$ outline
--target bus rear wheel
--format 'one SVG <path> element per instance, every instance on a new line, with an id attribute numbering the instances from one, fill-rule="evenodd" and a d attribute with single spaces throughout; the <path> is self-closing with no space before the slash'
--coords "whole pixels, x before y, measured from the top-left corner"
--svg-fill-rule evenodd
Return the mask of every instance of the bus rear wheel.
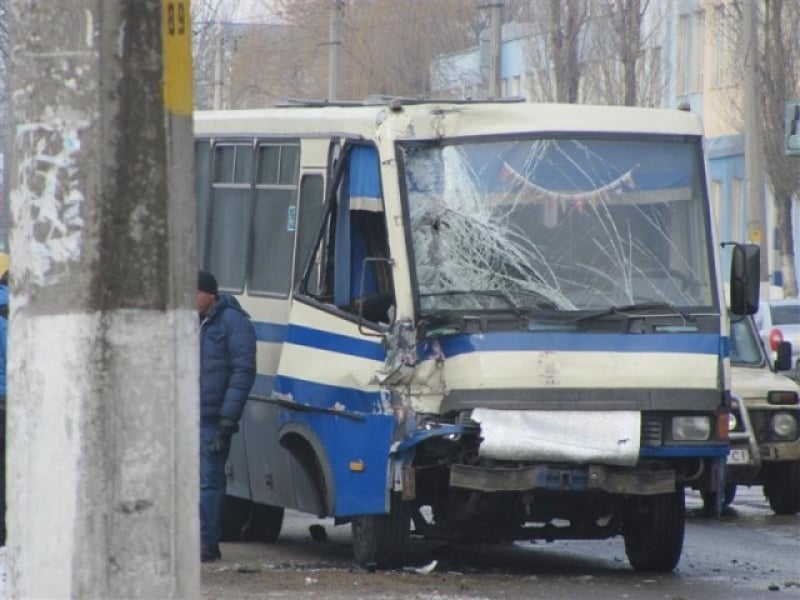
<path id="1" fill-rule="evenodd" d="M 221 522 L 221 541 L 239 541 L 243 539 L 244 535 L 244 531 L 251 517 L 252 505 L 252 501 L 230 495 L 226 495 L 224 499 Z"/>
<path id="2" fill-rule="evenodd" d="M 275 542 L 279 537 L 282 527 L 284 516 L 284 508 L 270 505 L 253 503 L 252 514 L 250 529 L 253 539 L 263 542 L 270 543 Z"/>
<path id="3" fill-rule="evenodd" d="M 410 525 L 411 521 L 410 508 L 407 502 L 403 501 L 399 494 L 392 493 L 389 513 L 380 515 L 366 515 L 354 517 L 351 524 L 352 536 L 352 544 L 356 563 L 362 566 L 384 568 L 402 564 L 406 560 L 410 539 Z"/>
<path id="4" fill-rule="evenodd" d="M 626 554 L 632 567 L 638 571 L 657 571 L 664 572 L 673 570 L 679 561 L 683 545 L 685 522 L 685 496 L 683 490 L 675 493 L 644 497 L 639 500 L 635 506 L 632 515 L 624 522 L 623 531 Z"/>

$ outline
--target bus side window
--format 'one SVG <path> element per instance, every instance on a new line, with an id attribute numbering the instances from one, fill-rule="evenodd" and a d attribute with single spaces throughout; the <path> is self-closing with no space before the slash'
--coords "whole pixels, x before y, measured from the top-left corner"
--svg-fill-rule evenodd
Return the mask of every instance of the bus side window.
<path id="1" fill-rule="evenodd" d="M 295 264 L 295 281 L 299 280 L 309 260 L 317 234 L 318 234 L 324 206 L 324 178 L 320 175 L 313 174 L 303 176 L 300 183 Z M 310 277 L 317 279 L 319 274 L 315 273 L 319 266 L 315 261 L 312 267 L 315 271 Z"/>
<path id="2" fill-rule="evenodd" d="M 255 189 L 252 225 L 252 249 L 248 282 L 249 292 L 286 295 L 290 290 L 297 218 L 297 202 L 300 147 L 297 141 L 261 142 L 257 148 Z"/>
<path id="3" fill-rule="evenodd" d="M 252 169 L 253 155 L 253 141 L 225 141 L 214 145 L 212 166 L 213 170 L 212 189 L 207 213 L 208 223 L 204 252 L 202 258 L 202 266 L 215 274 L 221 290 L 239 293 L 244 289 L 245 285 L 248 249 L 251 225 L 253 173 Z"/>

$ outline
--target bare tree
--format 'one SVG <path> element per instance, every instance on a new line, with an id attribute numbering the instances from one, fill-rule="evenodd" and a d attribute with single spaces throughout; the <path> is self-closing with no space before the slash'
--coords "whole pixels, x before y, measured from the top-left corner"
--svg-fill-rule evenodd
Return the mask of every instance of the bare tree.
<path id="1" fill-rule="evenodd" d="M 760 101 L 758 120 L 762 129 L 764 171 L 772 193 L 776 222 L 776 237 L 779 248 L 784 295 L 788 297 L 798 296 L 792 222 L 792 208 L 800 199 L 800 161 L 795 157 L 787 157 L 784 153 L 784 108 L 787 101 L 800 98 L 800 39 L 796 34 L 800 25 L 800 3 L 795 0 L 760 0 L 757 26 L 760 49 L 757 61 L 759 67 L 756 75 Z M 716 19 L 725 22 L 715 23 L 715 45 L 728 48 L 731 59 L 717 48 L 719 77 L 729 86 L 716 90 L 717 101 L 723 110 L 731 129 L 735 131 L 744 131 L 744 91 L 742 75 L 745 56 L 743 3 L 755 0 L 731 0 L 717 7 Z"/>
<path id="2" fill-rule="evenodd" d="M 580 40 L 583 35 L 588 16 L 588 5 L 586 0 L 549 0 L 549 17 L 551 52 L 552 62 L 555 70 L 556 94 L 556 102 L 578 103 L 579 84 L 581 77 L 581 73 L 579 60 Z"/>
<path id="3" fill-rule="evenodd" d="M 668 4 L 646 0 L 594 0 L 584 61 L 581 101 L 605 104 L 655 107 L 663 105 L 667 71 L 663 62 L 662 49 L 665 45 Z"/>
<path id="4" fill-rule="evenodd" d="M 475 45 L 486 18 L 478 8 L 481 0 L 438 0 L 434 2 L 421 2 L 417 0 L 348 0 L 343 6 L 339 28 L 340 41 L 339 98 L 359 100 L 369 95 L 422 96 L 430 94 L 430 64 L 436 56 Z M 237 55 L 233 60 L 235 89 L 249 91 L 241 97 L 247 105 L 262 105 L 284 97 L 324 98 L 328 88 L 329 20 L 334 0 L 275 0 L 272 13 L 283 23 L 283 31 L 260 32 L 256 35 L 243 35 L 238 42 Z M 254 60 L 253 56 L 262 56 L 270 60 Z"/>
<path id="5" fill-rule="evenodd" d="M 235 107 L 230 88 L 232 61 L 238 41 L 244 31 L 252 27 L 250 23 L 242 23 L 240 19 L 248 8 L 254 14 L 267 14 L 268 0 L 193 0 L 191 4 L 193 26 L 192 31 L 193 61 L 195 104 L 197 108 L 206 109 L 214 107 L 215 93 L 223 107 Z"/>
<path id="6" fill-rule="evenodd" d="M 780 246 L 781 266 L 784 294 L 788 296 L 798 296 L 798 287 L 795 268 L 794 243 L 792 223 L 792 204 L 800 189 L 800 159 L 784 155 L 784 108 L 787 101 L 800 98 L 800 38 L 797 34 L 800 29 L 800 3 L 795 0 L 765 0 L 763 20 L 763 52 L 760 63 L 761 67 L 760 78 L 762 86 L 761 107 L 764 126 L 764 164 L 773 193 L 777 225 L 777 236 Z"/>

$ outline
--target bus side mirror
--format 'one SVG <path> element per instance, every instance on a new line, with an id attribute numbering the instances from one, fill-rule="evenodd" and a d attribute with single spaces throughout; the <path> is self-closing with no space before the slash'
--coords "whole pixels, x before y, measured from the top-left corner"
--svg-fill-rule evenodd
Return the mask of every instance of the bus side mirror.
<path id="1" fill-rule="evenodd" d="M 732 243 L 733 248 L 732 252 L 730 282 L 730 307 L 732 314 L 741 316 L 756 314 L 759 304 L 760 278 L 760 247 L 753 244 L 746 244 Z"/>

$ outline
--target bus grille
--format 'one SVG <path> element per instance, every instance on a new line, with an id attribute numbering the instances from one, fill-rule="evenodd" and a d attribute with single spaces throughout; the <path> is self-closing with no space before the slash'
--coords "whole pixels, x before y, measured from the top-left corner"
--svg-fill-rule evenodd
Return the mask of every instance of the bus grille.
<path id="1" fill-rule="evenodd" d="M 641 432 L 641 446 L 662 446 L 662 420 L 660 414 L 642 413 Z"/>

